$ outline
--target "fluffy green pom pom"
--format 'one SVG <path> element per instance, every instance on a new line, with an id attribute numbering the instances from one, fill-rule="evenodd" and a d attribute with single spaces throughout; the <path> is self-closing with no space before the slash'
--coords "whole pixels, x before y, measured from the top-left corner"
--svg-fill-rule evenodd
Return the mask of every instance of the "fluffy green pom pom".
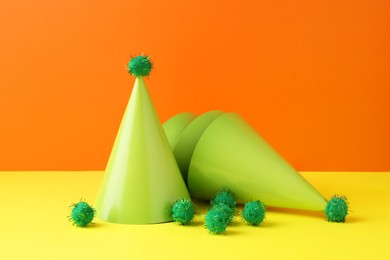
<path id="1" fill-rule="evenodd" d="M 71 205 L 72 209 L 71 213 L 68 217 L 68 218 L 72 223 L 74 225 L 80 227 L 84 227 L 88 225 L 93 219 L 95 214 L 95 209 L 93 208 L 87 203 L 83 201 Z"/>
<path id="2" fill-rule="evenodd" d="M 225 219 L 228 226 L 231 222 L 232 222 L 234 214 L 234 210 L 230 208 L 230 207 L 223 203 L 219 203 L 221 204 L 215 204 L 217 205 L 213 206 L 213 209 L 217 209 L 222 211 L 223 212 L 223 216 Z"/>
<path id="3" fill-rule="evenodd" d="M 226 205 L 233 210 L 236 206 L 235 196 L 233 192 L 228 189 L 222 189 L 217 192 L 215 197 L 213 201 L 211 201 L 211 205 L 214 206 L 218 204 L 222 203 Z"/>
<path id="4" fill-rule="evenodd" d="M 134 57 L 129 61 L 127 68 L 128 66 L 128 72 L 132 75 L 136 77 L 141 76 L 149 76 L 150 72 L 152 68 L 152 64 L 149 56 L 141 55 Z"/>
<path id="5" fill-rule="evenodd" d="M 228 219 L 226 211 L 221 207 L 217 206 L 209 210 L 205 218 L 205 227 L 212 233 L 217 234 L 221 233 L 225 231 L 228 225 Z"/>
<path id="6" fill-rule="evenodd" d="M 332 222 L 345 222 L 345 219 L 348 214 L 348 202 L 346 197 L 345 196 L 337 195 L 333 195 L 331 199 L 328 203 L 325 210 L 327 221 Z"/>
<path id="7" fill-rule="evenodd" d="M 244 207 L 242 214 L 243 217 L 246 222 L 251 225 L 256 226 L 262 223 L 264 219 L 265 215 L 266 209 L 265 205 L 262 202 L 258 201 L 253 201 L 251 202 L 247 202 Z"/>
<path id="8" fill-rule="evenodd" d="M 192 202 L 190 200 L 186 199 L 180 199 L 175 202 L 172 208 L 172 216 L 174 221 L 179 223 L 183 225 L 189 225 L 191 222 L 194 216 L 194 206 Z"/>

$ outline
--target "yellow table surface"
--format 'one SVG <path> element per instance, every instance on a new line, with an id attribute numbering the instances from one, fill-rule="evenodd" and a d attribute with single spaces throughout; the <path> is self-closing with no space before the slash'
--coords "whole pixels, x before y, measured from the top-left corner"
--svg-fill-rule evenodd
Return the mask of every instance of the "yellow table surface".
<path id="1" fill-rule="evenodd" d="M 305 172 L 301 174 L 328 199 L 334 192 L 348 196 L 351 210 L 346 223 L 327 223 L 322 213 L 317 213 L 276 209 L 272 208 L 267 211 L 266 220 L 261 227 L 247 226 L 237 215 L 232 225 L 228 227 L 226 235 L 210 235 L 204 227 L 204 218 L 208 204 L 197 202 L 197 212 L 193 225 L 184 227 L 171 223 L 148 225 L 124 225 L 107 223 L 97 220 L 87 228 L 73 227 L 66 217 L 70 211 L 69 205 L 82 197 L 87 201 L 93 203 L 103 175 L 102 171 L 85 171 L 81 172 L 0 172 L 0 200 L 1 204 L 0 227 L 0 259 L 147 259 L 375 259 L 390 259 L 390 172 Z"/>

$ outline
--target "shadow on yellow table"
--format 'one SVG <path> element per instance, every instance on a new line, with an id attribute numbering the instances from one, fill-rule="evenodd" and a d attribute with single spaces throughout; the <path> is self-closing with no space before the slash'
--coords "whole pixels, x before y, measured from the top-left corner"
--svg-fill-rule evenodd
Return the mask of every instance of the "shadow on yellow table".
<path id="1" fill-rule="evenodd" d="M 256 227 L 246 225 L 239 216 L 235 216 L 233 224 L 229 226 L 225 235 L 211 235 L 204 227 L 204 217 L 209 205 L 204 202 L 196 202 L 196 218 L 191 226 L 181 226 L 174 223 L 147 225 L 124 225 L 107 223 L 97 220 L 86 228 L 73 227 L 66 217 L 70 211 L 69 205 L 83 198 L 93 204 L 104 172 L 97 171 L 82 172 L 0 172 L 0 199 L 1 203 L 0 230 L 0 259 L 171 259 L 363 259 L 390 259 L 389 237 L 390 227 L 390 172 L 356 172 L 306 172 L 302 175 L 328 199 L 333 193 L 339 193 L 347 196 L 350 202 L 350 214 L 345 223 L 330 223 L 325 221 L 322 213 L 269 208 L 263 225 Z"/>

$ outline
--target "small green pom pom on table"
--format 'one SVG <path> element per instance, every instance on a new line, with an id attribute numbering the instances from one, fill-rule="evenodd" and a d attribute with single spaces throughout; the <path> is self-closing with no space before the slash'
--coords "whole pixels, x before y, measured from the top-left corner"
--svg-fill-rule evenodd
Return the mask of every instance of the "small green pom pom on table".
<path id="1" fill-rule="evenodd" d="M 225 204 L 224 203 L 220 203 L 213 206 L 212 209 L 217 209 L 222 211 L 227 224 L 228 225 L 232 222 L 234 215 L 234 210 L 229 207 Z"/>
<path id="2" fill-rule="evenodd" d="M 138 55 L 140 56 L 132 57 L 127 66 L 128 70 L 128 72 L 132 75 L 136 77 L 143 76 L 149 76 L 150 73 L 152 68 L 152 63 L 149 56 L 142 55 Z"/>
<path id="3" fill-rule="evenodd" d="M 194 206 L 192 202 L 188 199 L 178 199 L 174 204 L 172 208 L 172 216 L 174 221 L 179 223 L 182 225 L 189 225 L 191 222 L 194 216 Z"/>
<path id="4" fill-rule="evenodd" d="M 348 202 L 346 197 L 344 196 L 338 195 L 334 195 L 328 203 L 325 210 L 326 217 L 327 221 L 332 222 L 345 222 L 345 219 L 348 214 Z"/>
<path id="5" fill-rule="evenodd" d="M 95 215 L 95 209 L 92 207 L 87 203 L 83 201 L 79 202 L 71 205 L 72 209 L 71 213 L 68 217 L 68 218 L 72 223 L 74 225 L 78 227 L 84 227 L 88 225 L 93 219 Z"/>
<path id="6" fill-rule="evenodd" d="M 211 201 L 211 205 L 214 206 L 222 203 L 224 204 L 233 210 L 235 209 L 236 205 L 235 196 L 233 192 L 228 189 L 222 189 L 217 192 L 215 197 L 213 201 Z"/>
<path id="7" fill-rule="evenodd" d="M 265 217 L 266 208 L 264 204 L 262 202 L 258 201 L 252 201 L 246 203 L 243 210 L 242 215 L 244 219 L 247 223 L 251 225 L 256 226 L 262 223 Z"/>
<path id="8" fill-rule="evenodd" d="M 211 233 L 218 234 L 224 232 L 228 226 L 229 218 L 228 212 L 225 210 L 223 206 L 228 207 L 225 205 L 222 206 L 218 205 L 209 210 L 206 215 L 205 220 L 205 226 Z"/>

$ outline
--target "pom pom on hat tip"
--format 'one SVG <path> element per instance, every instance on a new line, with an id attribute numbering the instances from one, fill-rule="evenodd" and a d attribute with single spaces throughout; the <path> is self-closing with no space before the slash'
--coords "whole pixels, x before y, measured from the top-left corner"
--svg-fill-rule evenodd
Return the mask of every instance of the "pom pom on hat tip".
<path id="1" fill-rule="evenodd" d="M 135 77 L 144 76 L 150 77 L 149 76 L 149 75 L 152 69 L 153 65 L 151 61 L 149 56 L 143 54 L 131 58 L 127 65 L 128 72 Z"/>

